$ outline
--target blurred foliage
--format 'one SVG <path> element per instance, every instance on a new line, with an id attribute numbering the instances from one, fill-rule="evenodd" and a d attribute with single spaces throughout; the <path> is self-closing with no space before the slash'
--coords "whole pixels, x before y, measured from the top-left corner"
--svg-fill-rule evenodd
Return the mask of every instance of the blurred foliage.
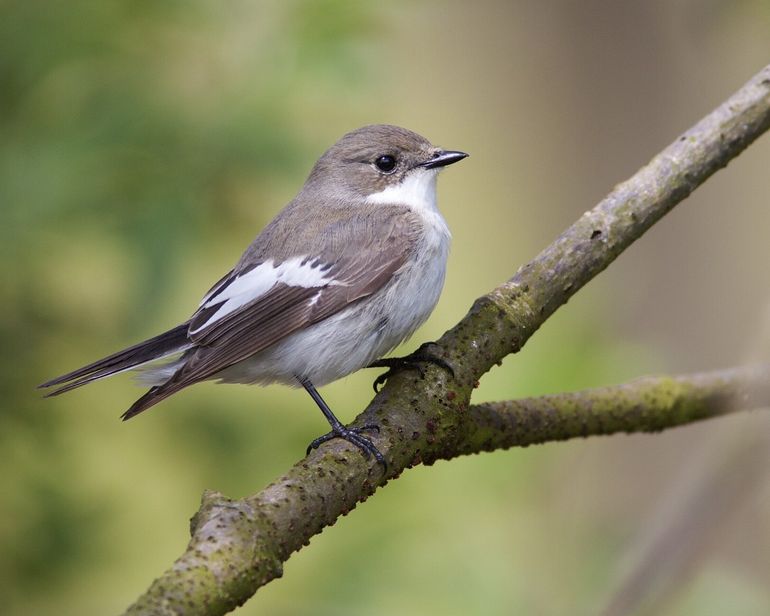
<path id="1" fill-rule="evenodd" d="M 369 28 L 369 10 L 350 2 L 263 3 L 259 9 L 237 1 L 221 11 L 209 2 L 25 2 L 3 2 L 0 35 L 0 192 L 4 220 L 0 228 L 2 301 L 10 312 L 0 325 L 3 347 L 12 350 L 17 368 L 39 362 L 35 349 L 51 343 L 51 332 L 92 329 L 88 304 L 111 299 L 110 321 L 100 324 L 113 330 L 146 333 L 147 319 L 163 305 L 181 262 L 202 242 L 225 242 L 228 233 L 244 221 L 244 203 L 268 203 L 263 192 L 295 174 L 304 143 L 294 124 L 295 107 L 286 103 L 297 80 L 312 80 L 314 88 L 334 88 L 347 79 L 356 59 L 351 47 Z M 22 401 L 28 385 L 16 371 L 2 371 L 2 389 Z M 9 404 L 4 420 L 13 412 L 19 422 L 30 415 L 24 405 Z M 83 276 L 97 278 L 92 285 L 83 284 Z M 84 273 L 85 262 L 94 267 Z"/>
<path id="2" fill-rule="evenodd" d="M 474 297 L 503 280 L 602 193 L 703 111 L 662 98 L 665 115 L 642 99 L 643 92 L 670 93 L 681 80 L 675 62 L 656 54 L 672 11 L 666 4 L 598 2 L 589 10 L 565 0 L 558 7 L 502 0 L 373 4 L 351 0 L 160 0 L 151 2 L 3 0 L 0 5 L 0 478 L 0 602 L 6 615 L 118 613 L 183 549 L 189 518 L 204 487 L 238 497 L 270 482 L 326 426 L 302 391 L 197 385 L 137 420 L 121 425 L 116 418 L 141 391 L 123 376 L 44 402 L 33 388 L 41 381 L 167 328 L 185 318 L 207 287 L 229 267 L 252 237 L 296 191 L 313 161 L 342 132 L 371 121 L 402 124 L 472 154 L 466 165 L 441 179 L 441 204 L 455 235 L 446 290 L 435 314 L 412 343 L 435 337 L 462 316 Z M 611 593 L 620 553 L 656 492 L 651 476 L 664 480 L 684 450 L 674 434 L 657 438 L 602 440 L 478 456 L 410 471 L 288 561 L 285 578 L 265 587 L 240 614 L 443 614 L 574 613 Z M 669 254 L 646 241 L 651 251 L 633 248 L 645 264 L 666 253 L 661 271 L 612 268 L 550 321 L 525 349 L 483 378 L 479 400 L 542 393 L 615 382 L 645 371 L 668 368 L 647 312 L 671 313 L 680 278 L 664 292 L 650 291 L 671 268 Z M 696 614 L 705 604 L 764 605 L 761 587 L 717 566 L 680 603 Z M 729 3 L 705 3 L 714 33 L 745 42 L 747 26 L 764 35 L 768 3 L 754 0 L 733 11 Z M 698 46 L 689 71 L 713 87 L 715 104 L 756 66 L 715 44 L 714 56 L 741 59 L 720 85 Z M 369 399 L 372 373 L 326 387 L 323 394 L 346 420 Z M 630 294 L 646 334 L 620 336 L 618 301 Z M 681 234 L 676 243 L 717 270 L 723 235 L 700 253 Z M 766 245 L 740 237 L 742 251 L 756 248 L 766 264 Z M 573 80 L 576 67 L 594 71 L 587 77 Z M 735 22 L 728 33 L 721 10 Z"/>
<path id="3" fill-rule="evenodd" d="M 73 485 L 80 465 L 67 451 L 65 420 L 30 394 L 37 382 L 78 362 L 98 338 L 131 340 L 169 324 L 159 318 L 188 262 L 197 263 L 196 248 L 229 244 L 228 236 L 246 221 L 258 229 L 277 209 L 269 191 L 296 178 L 308 146 L 296 124 L 296 86 L 332 91 L 362 77 L 359 43 L 375 29 L 375 8 L 349 1 L 237 2 L 122 2 L 11 0 L 0 4 L 0 280 L 0 302 L 5 306 L 0 324 L 2 412 L 0 416 L 0 459 L 6 469 L 0 521 L 0 596 L 13 613 L 43 581 L 48 589 L 86 563 L 96 567 L 108 546 L 99 542 L 99 527 L 111 513 L 108 499 Z M 241 428 L 200 415 L 210 448 L 244 453 L 250 449 Z M 63 482 L 52 466 L 71 474 L 73 483 Z M 269 207 L 254 220 L 253 204 Z M 106 399 L 114 417 L 121 403 Z M 243 244 L 225 252 L 233 260 Z M 227 259 L 214 266 L 226 270 Z"/>

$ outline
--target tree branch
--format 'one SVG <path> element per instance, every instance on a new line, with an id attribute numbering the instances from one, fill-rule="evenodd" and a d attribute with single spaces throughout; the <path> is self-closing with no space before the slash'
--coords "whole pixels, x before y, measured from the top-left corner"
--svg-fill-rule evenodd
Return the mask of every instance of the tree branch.
<path id="1" fill-rule="evenodd" d="M 353 424 L 378 423 L 382 429 L 375 443 L 388 460 L 392 478 L 415 463 L 444 459 L 470 452 L 583 435 L 665 428 L 733 409 L 718 403 L 726 398 L 704 383 L 663 380 L 657 384 L 659 394 L 644 396 L 630 409 L 620 404 L 631 392 L 611 389 L 573 395 L 594 397 L 583 406 L 566 396 L 470 407 L 471 394 L 479 378 L 506 355 L 517 352 L 550 315 L 679 202 L 770 127 L 770 66 L 764 68 L 731 98 L 670 145 L 630 179 L 621 184 L 506 283 L 476 301 L 468 315 L 438 340 L 438 347 L 456 370 L 452 379 L 439 367 L 427 367 L 424 381 L 404 372 L 394 376 Z M 192 538 L 185 553 L 128 609 L 128 614 L 223 614 L 246 601 L 260 586 L 281 575 L 283 562 L 317 533 L 386 483 L 379 466 L 364 459 L 357 450 L 338 438 L 319 448 L 260 493 L 235 501 L 214 492 L 205 492 L 201 508 L 192 520 Z M 738 392 L 743 373 L 710 377 L 726 380 L 725 386 Z M 655 402 L 673 404 L 670 414 Z"/>
<path id="2" fill-rule="evenodd" d="M 472 427 L 458 447 L 449 457 L 583 437 L 621 433 L 655 432 L 731 413 L 770 406 L 770 364 L 675 377 L 655 376 L 640 378 L 625 384 L 570 393 L 475 405 L 469 408 Z"/>

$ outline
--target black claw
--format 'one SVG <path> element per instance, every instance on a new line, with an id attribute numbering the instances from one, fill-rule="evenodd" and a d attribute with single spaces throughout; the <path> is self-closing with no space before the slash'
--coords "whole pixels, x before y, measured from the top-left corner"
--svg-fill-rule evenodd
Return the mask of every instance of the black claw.
<path id="1" fill-rule="evenodd" d="M 298 376 L 297 379 L 311 396 L 322 412 L 332 428 L 330 432 L 312 441 L 306 451 L 306 455 L 323 443 L 334 438 L 342 438 L 359 448 L 368 460 L 371 454 L 383 467 L 384 475 L 388 469 L 387 463 L 384 457 L 370 439 L 360 434 L 363 430 L 374 430 L 379 434 L 380 428 L 375 424 L 367 424 L 359 428 L 348 428 L 337 419 L 311 382 L 306 378 Z"/>
<path id="2" fill-rule="evenodd" d="M 380 388 L 392 375 L 401 370 L 408 369 L 417 371 L 421 378 L 425 379 L 425 373 L 420 363 L 431 363 L 444 369 L 454 378 L 455 374 L 453 367 L 449 362 L 442 358 L 432 354 L 426 349 L 436 344 L 429 342 L 422 345 L 414 352 L 407 356 L 399 358 L 386 358 L 375 361 L 368 365 L 369 368 L 388 367 L 387 371 L 377 376 L 374 381 L 373 386 L 375 393 L 379 393 Z"/>
<path id="3" fill-rule="evenodd" d="M 384 385 L 387 380 L 388 376 L 391 372 L 391 369 L 386 372 L 381 374 L 376 377 L 373 383 L 373 389 L 375 394 L 379 393 L 381 385 Z M 368 367 L 373 367 L 372 365 Z"/>
<path id="4" fill-rule="evenodd" d="M 335 438 L 341 438 L 349 442 L 359 448 L 367 459 L 372 456 L 383 466 L 384 472 L 387 472 L 387 463 L 384 457 L 371 440 L 361 434 L 362 431 L 369 430 L 373 430 L 379 433 L 380 429 L 378 425 L 374 424 L 368 424 L 360 428 L 348 428 L 343 426 L 335 429 L 313 440 L 309 445 L 306 451 L 306 455 L 324 443 Z"/>

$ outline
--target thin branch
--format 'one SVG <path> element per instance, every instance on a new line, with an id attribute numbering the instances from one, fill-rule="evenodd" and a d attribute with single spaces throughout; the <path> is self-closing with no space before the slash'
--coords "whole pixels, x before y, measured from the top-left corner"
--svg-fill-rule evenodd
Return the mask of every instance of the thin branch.
<path id="1" fill-rule="evenodd" d="M 455 378 L 451 378 L 440 368 L 428 367 L 424 381 L 403 372 L 393 377 L 354 424 L 377 423 L 382 427 L 376 444 L 389 461 L 391 478 L 418 461 L 428 462 L 474 451 L 470 442 L 476 439 L 477 451 L 485 449 L 476 421 L 483 407 L 470 407 L 471 394 L 479 378 L 506 355 L 518 351 L 551 314 L 679 202 L 770 127 L 770 65 L 755 76 L 731 98 L 678 139 L 580 219 L 509 281 L 475 302 L 469 314 L 438 341 L 438 347 L 454 367 Z M 386 483 L 379 465 L 369 463 L 348 444 L 339 440 L 327 443 L 258 494 L 235 501 L 213 492 L 204 493 L 203 503 L 192 524 L 192 538 L 186 551 L 129 610 L 128 614 L 223 614 L 246 601 L 260 586 L 281 575 L 283 562 L 313 536 Z M 582 422 L 575 422 L 573 436 L 588 434 Z M 569 438 L 566 425 L 560 438 Z"/>
<path id="2" fill-rule="evenodd" d="M 653 433 L 734 412 L 752 410 L 770 406 L 770 364 L 675 377 L 655 376 L 640 378 L 625 384 L 570 393 L 475 405 L 470 407 L 472 429 L 455 452 L 444 451 L 448 457 L 589 436 L 644 432 Z"/>

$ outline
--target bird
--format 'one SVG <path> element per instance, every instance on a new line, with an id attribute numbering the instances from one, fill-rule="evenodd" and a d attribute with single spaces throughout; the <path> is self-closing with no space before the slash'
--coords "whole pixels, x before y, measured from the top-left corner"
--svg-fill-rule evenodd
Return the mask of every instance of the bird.
<path id="1" fill-rule="evenodd" d="M 437 206 L 436 176 L 444 168 L 469 156 L 465 152 L 440 148 L 413 131 L 393 125 L 375 123 L 346 133 L 318 159 L 298 194 L 254 239 L 231 270 L 212 286 L 188 320 L 170 330 L 39 385 L 54 396 L 126 370 L 138 371 L 140 380 L 151 387 L 122 414 L 123 421 L 133 417 L 183 389 L 200 381 L 265 385 L 275 383 L 304 388 L 325 416 L 332 430 L 311 442 L 307 452 L 332 438 L 343 438 L 387 467 L 384 457 L 364 431 L 380 431 L 377 425 L 349 428 L 339 421 L 316 389 L 367 366 L 396 366 L 384 356 L 409 337 L 425 322 L 437 303 L 444 283 L 451 233 Z"/>

